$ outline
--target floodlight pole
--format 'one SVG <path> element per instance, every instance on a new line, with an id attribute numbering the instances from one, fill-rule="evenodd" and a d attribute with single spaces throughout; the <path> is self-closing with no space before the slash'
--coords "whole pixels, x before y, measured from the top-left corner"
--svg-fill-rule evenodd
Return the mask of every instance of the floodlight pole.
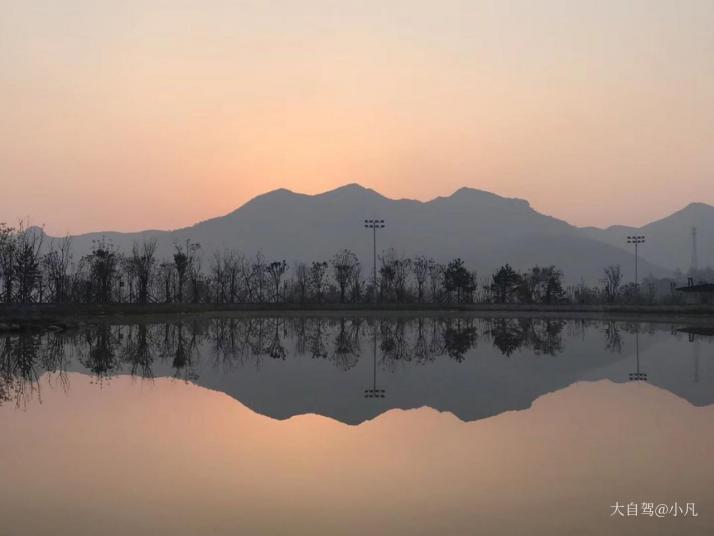
<path id="1" fill-rule="evenodd" d="M 634 244 L 635 248 L 635 285 L 637 286 L 639 285 L 638 280 L 638 245 L 645 242 L 645 236 L 641 235 L 634 235 L 632 236 L 627 236 L 627 243 Z"/>
<path id="2" fill-rule="evenodd" d="M 364 398 L 385 398 L 386 390 L 384 389 L 377 388 L 377 319 L 375 319 L 373 334 L 373 382 L 371 388 L 364 389 Z"/>
<path id="3" fill-rule="evenodd" d="M 376 353 L 377 345 L 377 339 L 376 328 L 375 326 L 373 337 L 373 388 L 376 392 L 376 386 L 377 368 L 376 359 L 377 351 Z"/>
<path id="4" fill-rule="evenodd" d="M 629 381 L 641 381 L 646 382 L 648 381 L 648 377 L 647 373 L 640 371 L 639 341 L 639 326 L 637 326 L 635 334 L 635 342 L 636 364 L 636 371 L 629 374 Z"/>
<path id="5" fill-rule="evenodd" d="M 376 229 L 382 229 L 386 226 L 384 220 L 380 219 L 364 219 L 364 227 L 373 231 L 373 283 L 374 301 L 377 302 L 377 279 L 376 256 Z"/>

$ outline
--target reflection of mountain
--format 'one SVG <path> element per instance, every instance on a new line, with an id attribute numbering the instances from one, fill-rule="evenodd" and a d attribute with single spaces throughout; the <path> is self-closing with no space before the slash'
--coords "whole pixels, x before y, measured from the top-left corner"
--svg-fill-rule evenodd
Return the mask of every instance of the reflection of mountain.
<path id="1" fill-rule="evenodd" d="M 123 375 L 100 389 L 85 374 L 68 374 L 71 393 L 63 393 L 48 375 L 39 380 L 43 403 L 22 411 L 0 406 L 0 473 L 3 479 L 2 533 L 12 535 L 130 535 L 213 536 L 298 534 L 331 535 L 450 535 L 527 536 L 667 534 L 709 536 L 714 533 L 714 517 L 706 514 L 714 499 L 711 445 L 714 440 L 714 407 L 698 408 L 652 385 L 617 385 L 607 381 L 577 384 L 538 399 L 528 411 L 507 413 L 485 421 L 467 423 L 427 408 L 409 411 L 392 410 L 355 428 L 312 414 L 285 421 L 272 420 L 219 393 L 159 377 L 149 385 Z M 618 497 L 637 496 L 641 489 L 655 496 L 658 503 L 695 500 L 699 518 L 650 519 L 661 531 L 637 531 L 648 519 L 622 520 L 608 518 L 608 505 Z"/>
<path id="2" fill-rule="evenodd" d="M 306 357 L 280 362 L 263 362 L 260 369 L 248 366 L 235 375 L 225 375 L 212 370 L 202 371 L 198 383 L 203 386 L 225 392 L 259 413 L 282 419 L 305 413 L 316 413 L 350 424 L 356 424 L 393 408 L 409 409 L 425 406 L 452 413 L 462 420 L 471 421 L 490 417 L 506 411 L 526 409 L 541 395 L 559 390 L 576 382 L 603 379 L 624 382 L 635 365 L 633 335 L 625 332 L 622 353 L 604 352 L 604 336 L 595 326 L 584 328 L 584 332 L 564 337 L 562 353 L 555 355 L 536 355 L 531 348 L 521 348 L 507 358 L 488 341 L 481 341 L 475 350 L 467 352 L 462 362 L 440 357 L 432 363 L 393 362 L 388 370 L 378 368 L 377 385 L 387 390 L 385 399 L 363 399 L 363 389 L 371 386 L 372 366 L 368 347 L 356 367 L 346 373 L 324 363 L 313 363 Z M 714 404 L 714 365 L 700 372 L 699 383 L 693 383 L 690 362 L 674 357 L 691 351 L 685 338 L 669 340 L 669 332 L 659 331 L 649 335 L 640 334 L 641 359 L 652 384 L 670 391 L 696 405 Z M 714 346 L 708 361 L 714 361 Z"/>
<path id="3" fill-rule="evenodd" d="M 132 241 L 150 237 L 158 239 L 160 257 L 173 254 L 173 245 L 189 239 L 202 243 L 201 252 L 208 260 L 217 249 L 236 248 L 250 256 L 261 250 L 270 259 L 285 259 L 289 261 L 326 259 L 343 248 L 353 249 L 363 261 L 372 257 L 371 245 L 361 224 L 364 218 L 382 217 L 387 219 L 387 229 L 380 236 L 380 248 L 393 247 L 408 255 L 427 254 L 442 262 L 459 257 L 485 277 L 506 262 L 521 270 L 534 265 L 557 265 L 570 281 L 580 281 L 581 277 L 594 283 L 602 277 L 602 268 L 610 264 L 634 265 L 633 255 L 622 240 L 606 240 L 595 231 L 579 229 L 563 221 L 537 212 L 525 200 L 508 198 L 465 187 L 446 197 L 440 197 L 427 202 L 389 199 L 372 190 L 353 184 L 313 196 L 278 190 L 259 196 L 229 214 L 173 231 L 147 231 L 139 233 L 93 233 L 74 237 L 73 243 L 78 255 L 88 253 L 94 240 L 105 236 L 121 249 L 128 250 Z M 667 270 L 641 259 L 641 273 L 665 274 Z M 686 236 L 673 239 L 686 241 Z"/>
<path id="4" fill-rule="evenodd" d="M 331 319 L 284 318 L 227 318 L 168 324 L 119 326 L 99 325 L 74 335 L 50 334 L 6 337 L 0 349 L 0 398 L 26 396 L 42 370 L 77 370 L 102 378 L 126 373 L 144 377 L 175 376 L 230 395 L 259 413 L 281 420 L 310 412 L 354 425 L 392 408 L 408 409 L 424 406 L 452 413 L 464 421 L 481 419 L 507 411 L 528 408 L 537 397 L 580 381 L 608 379 L 622 383 L 636 366 L 634 329 L 639 329 L 640 365 L 651 383 L 668 390 L 696 405 L 714 404 L 714 347 L 704 339 L 690 343 L 688 337 L 660 327 L 655 329 L 612 323 L 525 319 L 425 318 Z M 364 398 L 365 389 L 385 389 L 385 398 Z"/>

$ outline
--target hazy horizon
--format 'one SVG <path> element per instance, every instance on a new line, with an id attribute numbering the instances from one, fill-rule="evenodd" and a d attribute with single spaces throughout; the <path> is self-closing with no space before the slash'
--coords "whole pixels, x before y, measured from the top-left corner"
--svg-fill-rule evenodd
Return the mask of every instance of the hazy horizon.
<path id="1" fill-rule="evenodd" d="M 228 213 L 259 194 L 281 187 L 311 195 L 355 181 L 388 197 L 428 200 L 465 186 L 528 200 L 534 209 L 579 226 L 643 225 L 698 201 L 714 205 L 714 152 L 714 1 L 502 2 L 448 0 L 443 2 L 310 1 L 244 2 L 177 0 L 169 2 L 26 2 L 0 0 L 0 79 L 5 119 L 0 130 L 0 219 L 11 223 L 22 217 L 56 235 L 106 230 L 175 229 Z"/>

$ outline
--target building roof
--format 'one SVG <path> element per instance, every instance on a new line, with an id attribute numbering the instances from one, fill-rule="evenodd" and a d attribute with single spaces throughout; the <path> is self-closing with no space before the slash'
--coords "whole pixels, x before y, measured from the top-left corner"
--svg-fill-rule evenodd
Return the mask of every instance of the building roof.
<path id="1" fill-rule="evenodd" d="M 702 283 L 704 284 L 689 285 L 676 288 L 677 291 L 688 292 L 697 292 L 714 293 L 714 283 Z"/>
<path id="2" fill-rule="evenodd" d="M 706 326 L 697 326 L 695 327 L 689 327 L 681 328 L 677 329 L 677 332 L 686 333 L 686 334 L 704 336 L 714 336 L 714 327 Z"/>

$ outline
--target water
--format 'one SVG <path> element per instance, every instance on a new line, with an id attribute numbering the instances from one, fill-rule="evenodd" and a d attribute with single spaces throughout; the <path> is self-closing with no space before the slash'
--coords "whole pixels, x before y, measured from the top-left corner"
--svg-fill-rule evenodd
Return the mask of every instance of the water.
<path id="1" fill-rule="evenodd" d="M 708 327 L 679 324 L 510 318 L 483 319 L 467 316 L 304 317 L 227 317 L 191 318 L 167 323 L 97 324 L 73 333 L 38 333 L 0 337 L 0 520 L 0 534 L 605 534 L 710 534 L 714 532 L 714 470 L 710 461 L 714 436 L 714 340 Z M 676 504 L 663 518 L 642 513 L 642 503 Z M 638 515 L 611 516 L 615 504 L 637 503 Z M 690 502 L 698 516 L 683 513 Z"/>

